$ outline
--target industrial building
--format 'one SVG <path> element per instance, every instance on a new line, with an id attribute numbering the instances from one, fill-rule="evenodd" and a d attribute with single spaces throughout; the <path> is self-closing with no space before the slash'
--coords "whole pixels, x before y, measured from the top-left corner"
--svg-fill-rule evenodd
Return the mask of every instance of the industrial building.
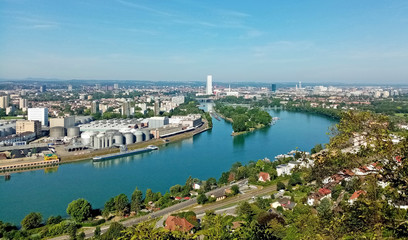
<path id="1" fill-rule="evenodd" d="M 62 127 L 67 128 L 76 126 L 75 125 L 75 116 L 68 116 L 70 117 L 66 117 L 52 118 L 50 120 L 50 128 L 57 127 Z"/>
<path id="2" fill-rule="evenodd" d="M 26 132 L 31 132 L 35 133 L 36 137 L 38 137 L 42 135 L 41 132 L 42 129 L 41 122 L 37 120 L 18 120 L 16 123 L 16 133 L 19 134 Z"/>
<path id="3" fill-rule="evenodd" d="M 169 124 L 169 118 L 167 117 L 152 117 L 148 119 L 148 124 L 149 128 L 159 128 Z"/>
<path id="4" fill-rule="evenodd" d="M 104 132 L 108 130 L 118 130 L 118 131 L 122 129 L 131 129 L 144 127 L 145 124 L 141 120 L 135 119 L 112 119 L 108 120 L 102 120 L 94 121 L 89 123 L 77 125 L 80 127 L 81 132 L 86 131 L 93 131 Z"/>
<path id="5" fill-rule="evenodd" d="M 185 126 L 190 127 L 195 127 L 193 128 L 200 126 L 202 123 L 202 119 L 200 114 L 189 114 L 191 115 L 183 116 L 172 116 L 169 120 L 169 124 L 173 124 Z"/>
<path id="6" fill-rule="evenodd" d="M 124 129 L 121 131 L 113 130 L 109 130 L 104 132 L 92 131 L 86 131 L 81 134 L 81 140 L 83 145 L 89 147 L 96 149 L 108 148 L 123 145 L 127 145 L 140 142 L 147 141 L 151 139 L 151 134 L 149 129 L 143 129 L 139 130 L 135 129 L 130 130 Z"/>
<path id="7" fill-rule="evenodd" d="M 29 142 L 36 139 L 36 134 L 33 132 L 25 132 L 23 133 L 10 135 L 5 137 L 0 137 L 0 146 L 16 146 L 25 145 Z"/>
<path id="8" fill-rule="evenodd" d="M 40 121 L 43 126 L 48 126 L 48 108 L 28 108 L 28 120 L 36 120 Z"/>
<path id="9" fill-rule="evenodd" d="M 4 120 L 0 121 L 0 137 L 3 137 L 17 133 L 16 132 L 16 122 L 14 121 L 2 121 Z"/>

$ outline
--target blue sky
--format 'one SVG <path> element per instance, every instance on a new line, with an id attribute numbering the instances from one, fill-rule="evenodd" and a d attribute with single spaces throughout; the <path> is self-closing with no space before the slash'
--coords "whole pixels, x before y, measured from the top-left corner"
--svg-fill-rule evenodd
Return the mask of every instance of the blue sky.
<path id="1" fill-rule="evenodd" d="M 134 80 L 205 81 L 206 74 L 212 74 L 215 81 L 244 81 L 277 82 L 295 81 L 312 82 L 376 83 L 408 83 L 408 1 L 378 0 L 361 0 L 279 1 L 267 0 L 263 1 L 215 0 L 198 1 L 176 0 L 159 1 L 105 0 L 0 0 L 0 78 L 11 78 L 15 79 L 31 77 L 68 79 L 130 79 Z"/>

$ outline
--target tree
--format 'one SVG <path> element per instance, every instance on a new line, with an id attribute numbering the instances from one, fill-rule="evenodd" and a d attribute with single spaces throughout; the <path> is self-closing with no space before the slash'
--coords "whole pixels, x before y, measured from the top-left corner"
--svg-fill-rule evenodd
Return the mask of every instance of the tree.
<path id="1" fill-rule="evenodd" d="M 71 240 L 75 240 L 76 238 L 77 231 L 77 227 L 76 224 L 70 224 L 67 229 L 67 233 L 69 234 Z"/>
<path id="2" fill-rule="evenodd" d="M 328 198 L 324 198 L 320 203 L 321 204 L 317 207 L 318 215 L 320 218 L 320 219 L 328 221 L 330 220 L 332 216 L 332 212 L 331 208 L 332 206 L 331 202 Z"/>
<path id="3" fill-rule="evenodd" d="M 239 194 L 240 191 L 238 185 L 234 184 L 235 185 L 231 186 L 231 190 L 233 195 L 235 195 Z"/>
<path id="4" fill-rule="evenodd" d="M 144 200 L 145 204 L 147 204 L 151 201 L 155 201 L 154 200 L 155 197 L 153 192 L 150 188 L 146 190 L 145 198 Z"/>
<path id="5" fill-rule="evenodd" d="M 170 192 L 173 196 L 176 195 L 182 191 L 182 186 L 178 184 L 176 185 L 175 185 L 171 187 L 170 188 Z"/>
<path id="6" fill-rule="evenodd" d="M 278 191 L 284 189 L 285 189 L 285 184 L 280 181 L 278 181 L 277 184 L 277 189 Z"/>
<path id="7" fill-rule="evenodd" d="M 61 222 L 63 220 L 61 216 L 59 215 L 57 216 L 51 216 L 47 219 L 46 224 L 49 225 L 57 224 Z"/>
<path id="8" fill-rule="evenodd" d="M 298 184 L 301 184 L 302 182 L 302 180 L 299 173 L 294 173 L 290 176 L 292 177 L 289 179 L 288 185 L 290 185 L 294 186 Z"/>
<path id="9" fill-rule="evenodd" d="M 115 198 L 111 198 L 104 204 L 103 215 L 105 217 L 109 216 L 110 213 L 116 210 L 115 205 Z"/>
<path id="10" fill-rule="evenodd" d="M 42 216 L 40 213 L 36 212 L 31 212 L 22 220 L 21 224 L 23 228 L 27 230 L 40 227 L 42 222 Z"/>
<path id="11" fill-rule="evenodd" d="M 320 152 L 322 149 L 323 151 L 323 148 L 321 144 L 316 144 L 311 150 L 311 154 L 314 154 Z"/>
<path id="12" fill-rule="evenodd" d="M 243 114 L 236 114 L 238 115 L 234 115 L 232 119 L 233 119 L 233 123 L 232 127 L 234 132 L 240 132 L 247 131 L 246 121 L 247 122 L 249 120 L 247 115 Z"/>
<path id="13" fill-rule="evenodd" d="M 126 195 L 122 193 L 115 197 L 114 201 L 115 205 L 115 209 L 117 213 L 123 216 L 129 209 L 129 201 Z"/>
<path id="14" fill-rule="evenodd" d="M 205 204 L 208 200 L 208 199 L 204 193 L 201 193 L 197 198 L 197 203 L 200 204 Z"/>
<path id="15" fill-rule="evenodd" d="M 252 209 L 251 205 L 247 202 L 246 201 L 242 203 L 238 206 L 238 207 L 236 211 L 239 216 L 242 217 L 248 221 L 251 221 L 255 213 Z"/>
<path id="16" fill-rule="evenodd" d="M 110 226 L 106 233 L 104 233 L 101 237 L 102 240 L 106 240 L 117 239 L 122 236 L 122 232 L 125 228 L 123 225 L 117 222 L 113 222 Z"/>
<path id="17" fill-rule="evenodd" d="M 69 214 L 75 221 L 80 222 L 84 221 L 85 220 L 90 217 L 91 217 L 92 207 L 90 203 L 87 200 L 83 199 L 79 199 L 72 201 L 68 206 L 66 210 L 67 214 Z"/>
<path id="18" fill-rule="evenodd" d="M 140 210 L 142 205 L 143 199 L 143 193 L 136 187 L 131 197 L 131 211 L 135 211 L 136 213 L 137 214 Z"/>
<path id="19" fill-rule="evenodd" d="M 97 226 L 95 229 L 94 233 L 94 237 L 96 237 L 96 238 L 100 236 L 101 234 L 101 230 L 100 226 Z"/>

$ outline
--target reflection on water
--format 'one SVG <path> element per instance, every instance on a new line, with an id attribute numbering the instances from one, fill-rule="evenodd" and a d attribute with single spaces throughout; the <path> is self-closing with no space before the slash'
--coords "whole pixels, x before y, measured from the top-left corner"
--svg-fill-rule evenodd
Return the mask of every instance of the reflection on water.
<path id="1" fill-rule="evenodd" d="M 247 134 L 243 134 L 241 135 L 240 135 L 232 137 L 233 139 L 233 143 L 234 147 L 243 148 L 245 144 L 245 136 L 243 136 Z"/>
<path id="2" fill-rule="evenodd" d="M 114 166 L 125 164 L 126 164 L 140 160 L 146 157 L 153 152 L 147 152 L 149 153 L 144 153 L 132 155 L 129 156 L 112 159 L 105 160 L 97 162 L 92 162 L 92 166 L 96 168 L 108 168 Z"/>
<path id="3" fill-rule="evenodd" d="M 44 173 L 48 174 L 57 172 L 58 170 L 58 166 L 54 166 L 56 167 L 48 167 L 44 169 Z"/>

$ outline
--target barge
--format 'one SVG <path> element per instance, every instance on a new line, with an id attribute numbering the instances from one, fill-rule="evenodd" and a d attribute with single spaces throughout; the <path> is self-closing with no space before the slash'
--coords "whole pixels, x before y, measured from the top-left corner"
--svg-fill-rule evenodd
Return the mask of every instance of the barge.
<path id="1" fill-rule="evenodd" d="M 158 147 L 153 145 L 150 145 L 145 148 L 128 151 L 126 147 L 121 147 L 121 151 L 119 153 L 109 154 L 101 156 L 94 157 L 92 160 L 94 161 L 92 162 L 97 162 L 107 160 L 116 158 L 121 157 L 148 152 L 155 150 L 158 150 Z"/>

